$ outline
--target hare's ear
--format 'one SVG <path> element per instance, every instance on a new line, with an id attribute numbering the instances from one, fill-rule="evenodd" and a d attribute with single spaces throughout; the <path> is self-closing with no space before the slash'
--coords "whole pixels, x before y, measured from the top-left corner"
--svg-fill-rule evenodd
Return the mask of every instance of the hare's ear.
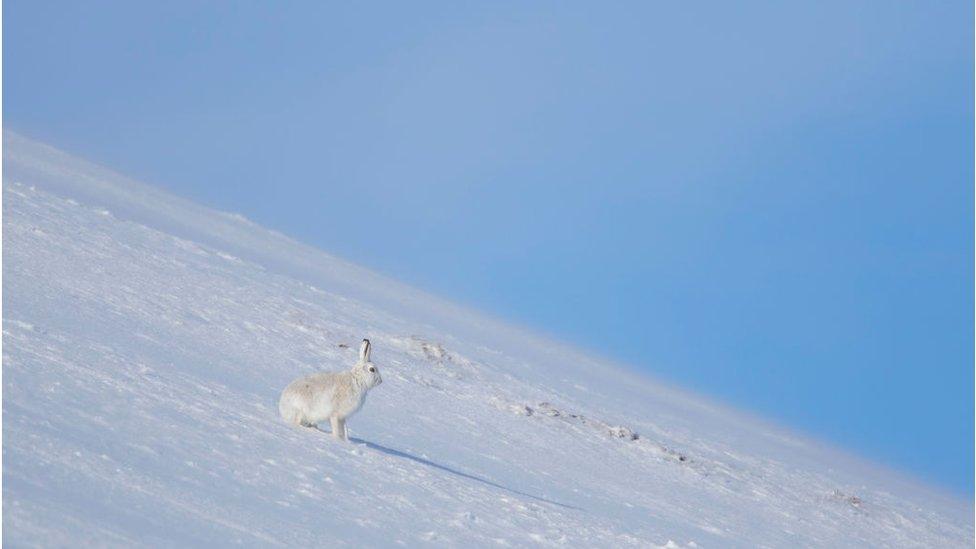
<path id="1" fill-rule="evenodd" d="M 371 345 L 369 339 L 363 339 L 360 351 L 360 355 L 359 359 L 361 363 L 365 363 L 369 362 L 370 357 Z"/>

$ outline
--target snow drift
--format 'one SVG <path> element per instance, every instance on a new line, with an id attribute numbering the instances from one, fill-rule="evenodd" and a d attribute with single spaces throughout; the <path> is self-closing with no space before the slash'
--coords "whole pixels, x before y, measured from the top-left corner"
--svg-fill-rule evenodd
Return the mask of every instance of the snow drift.
<path id="1" fill-rule="evenodd" d="M 794 434 L 452 305 L 262 228 L 238 216 L 209 210 L 13 134 L 5 132 L 3 190 L 3 541 L 12 545 L 217 546 L 549 545 L 619 547 L 973 546 L 972 506 Z M 352 443 L 344 444 L 319 431 L 290 427 L 277 416 L 276 403 L 281 388 L 302 374 L 350 367 L 362 337 L 369 337 L 384 380 L 348 425 Z"/>

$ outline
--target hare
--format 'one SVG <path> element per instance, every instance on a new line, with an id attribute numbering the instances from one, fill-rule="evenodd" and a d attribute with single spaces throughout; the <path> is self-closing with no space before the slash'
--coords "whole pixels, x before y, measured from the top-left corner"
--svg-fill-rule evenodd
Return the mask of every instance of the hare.
<path id="1" fill-rule="evenodd" d="M 331 422 L 333 436 L 343 441 L 348 441 L 345 426 L 346 419 L 358 411 L 363 405 L 367 392 L 382 382 L 378 369 L 370 361 L 371 346 L 368 339 L 363 339 L 358 363 L 349 370 L 338 372 L 323 372 L 309 375 L 295 380 L 284 389 L 279 400 L 279 412 L 283 419 L 297 426 L 313 427 L 327 419 Z"/>

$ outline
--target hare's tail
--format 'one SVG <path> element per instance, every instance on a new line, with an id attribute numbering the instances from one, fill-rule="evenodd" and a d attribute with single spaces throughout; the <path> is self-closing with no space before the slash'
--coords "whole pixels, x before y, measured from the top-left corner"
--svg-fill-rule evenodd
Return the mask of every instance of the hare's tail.
<path id="1" fill-rule="evenodd" d="M 304 414 L 296 407 L 287 394 L 283 394 L 279 402 L 279 415 L 287 422 L 296 425 L 305 425 Z"/>

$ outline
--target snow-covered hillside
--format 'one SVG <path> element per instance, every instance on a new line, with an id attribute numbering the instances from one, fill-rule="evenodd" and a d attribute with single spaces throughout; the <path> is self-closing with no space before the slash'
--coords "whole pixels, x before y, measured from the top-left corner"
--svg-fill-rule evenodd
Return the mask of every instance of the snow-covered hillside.
<path id="1" fill-rule="evenodd" d="M 204 208 L 6 132 L 3 185 L 3 541 L 14 546 L 224 546 L 457 546 L 730 547 L 973 546 L 973 506 L 778 428 L 434 298 L 255 225 L 242 217 Z M 319 431 L 290 427 L 277 417 L 279 391 L 299 374 L 350 367 L 362 337 L 369 337 L 384 380 L 349 424 L 352 443 L 344 444 Z"/>

